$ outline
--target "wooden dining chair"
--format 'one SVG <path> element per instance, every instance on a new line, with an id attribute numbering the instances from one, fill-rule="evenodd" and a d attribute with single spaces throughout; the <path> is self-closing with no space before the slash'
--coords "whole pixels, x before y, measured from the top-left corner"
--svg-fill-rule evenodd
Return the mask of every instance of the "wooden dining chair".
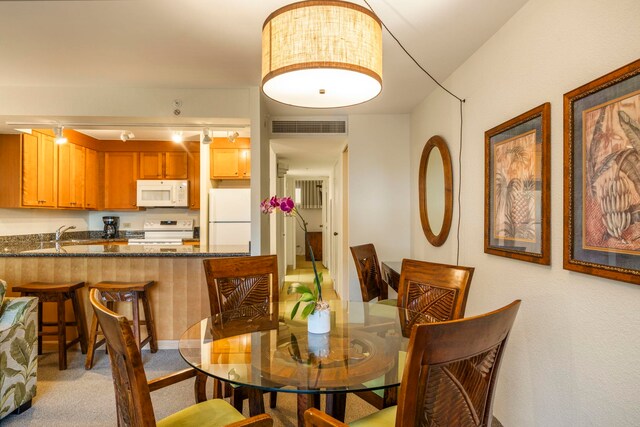
<path id="1" fill-rule="evenodd" d="M 121 427 L 183 426 L 187 425 L 228 426 L 238 427 L 243 426 L 269 427 L 274 424 L 270 416 L 264 414 L 247 419 L 231 405 L 220 399 L 206 400 L 203 380 L 205 376 L 192 368 L 181 371 L 147 382 L 140 353 L 129 322 L 125 317 L 106 308 L 99 291 L 93 288 L 90 293 L 90 301 L 106 340 L 112 371 L 116 400 L 117 424 Z M 192 377 L 196 376 L 195 387 L 197 404 L 191 406 L 156 422 L 150 392 Z"/>
<path id="2" fill-rule="evenodd" d="M 403 322 L 403 329 L 409 334 L 414 323 L 435 322 L 447 321 L 462 318 L 464 314 L 469 288 L 473 274 L 475 268 L 433 263 L 408 259 L 403 259 L 398 289 L 398 306 L 407 310 L 401 313 L 407 317 Z M 397 401 L 397 387 L 359 392 L 355 394 L 379 409 L 394 405 Z"/>
<path id="3" fill-rule="evenodd" d="M 349 424 L 351 427 L 382 426 L 410 427 L 419 426 L 492 426 L 492 408 L 498 373 L 508 337 L 520 305 L 520 299 L 502 308 L 483 315 L 444 322 L 415 324 L 412 330 L 399 394 L 398 405 L 383 409 Z M 304 413 L 306 427 L 342 427 L 347 425 L 313 408 Z"/>
<path id="4" fill-rule="evenodd" d="M 465 309 L 470 285 L 474 271 L 474 267 L 455 266 L 408 259 L 403 259 L 398 292 L 398 306 L 420 315 L 423 322 L 425 318 L 430 322 L 438 322 L 458 319 L 464 317 Z M 409 330 L 413 319 L 409 318 Z"/>
<path id="5" fill-rule="evenodd" d="M 358 276 L 363 301 L 368 302 L 378 297 L 378 302 L 390 305 L 396 305 L 397 299 L 388 300 L 388 284 L 384 281 L 381 273 L 380 266 L 374 245 L 370 243 L 351 247 L 350 248 Z"/>
<path id="6" fill-rule="evenodd" d="M 237 314 L 242 307 L 252 306 L 279 301 L 279 287 L 277 255 L 267 255 L 265 256 L 235 257 L 222 257 L 203 260 L 210 304 L 211 314 L 213 316 L 232 310 Z M 224 395 L 221 391 L 221 381 L 214 379 L 214 396 L 231 396 L 231 404 L 242 413 L 243 403 L 250 395 L 250 391 L 245 387 L 224 383 Z M 252 414 L 264 412 L 264 404 L 260 398 L 259 402 L 250 402 Z M 277 398 L 276 391 L 270 393 L 270 407 L 275 409 Z"/>

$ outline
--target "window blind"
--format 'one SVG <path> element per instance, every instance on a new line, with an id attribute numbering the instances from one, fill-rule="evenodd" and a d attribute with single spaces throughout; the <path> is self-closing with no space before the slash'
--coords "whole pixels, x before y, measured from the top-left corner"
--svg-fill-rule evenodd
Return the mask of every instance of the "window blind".
<path id="1" fill-rule="evenodd" d="M 296 180 L 295 185 L 296 189 L 299 189 L 300 199 L 298 203 L 302 209 L 322 209 L 322 187 L 323 183 L 322 180 Z"/>

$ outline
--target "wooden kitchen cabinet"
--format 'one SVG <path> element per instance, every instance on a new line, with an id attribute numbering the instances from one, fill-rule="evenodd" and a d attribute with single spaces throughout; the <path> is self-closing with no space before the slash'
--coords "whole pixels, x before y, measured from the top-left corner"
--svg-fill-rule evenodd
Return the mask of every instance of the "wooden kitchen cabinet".
<path id="1" fill-rule="evenodd" d="M 164 179 L 188 179 L 188 153 L 184 152 L 165 152 L 164 155 Z"/>
<path id="2" fill-rule="evenodd" d="M 85 209 L 98 209 L 98 153 L 94 150 L 87 148 L 85 150 Z"/>
<path id="3" fill-rule="evenodd" d="M 140 179 L 163 179 L 163 158 L 162 153 L 158 152 L 140 152 Z"/>
<path id="4" fill-rule="evenodd" d="M 250 179 L 250 149 L 224 148 L 211 148 L 211 166 L 210 175 L 211 179 Z"/>
<path id="5" fill-rule="evenodd" d="M 246 179 L 250 178 L 251 174 L 251 164 L 250 149 L 239 149 L 239 171 L 241 178 Z"/>
<path id="6" fill-rule="evenodd" d="M 239 179 L 238 150 L 234 148 L 211 148 L 210 175 L 211 179 Z"/>
<path id="7" fill-rule="evenodd" d="M 105 172 L 104 176 L 105 188 L 105 209 L 137 209 L 137 204 L 136 183 L 138 176 L 139 156 L 137 152 L 105 152 Z"/>
<path id="8" fill-rule="evenodd" d="M 140 152 L 140 179 L 188 179 L 188 154 L 185 152 Z"/>
<path id="9" fill-rule="evenodd" d="M 57 148 L 53 138 L 47 135 L 34 132 L 33 134 L 22 134 L 22 206 L 29 207 L 45 207 L 52 208 L 56 206 L 57 160 Z"/>
<path id="10" fill-rule="evenodd" d="M 81 146 L 71 143 L 66 143 L 58 147 L 58 202 L 57 204 L 59 208 L 84 208 L 85 188 L 85 148 Z"/>
<path id="11" fill-rule="evenodd" d="M 189 153 L 189 163 L 188 167 L 189 175 L 189 209 L 200 209 L 200 153 L 194 153 Z"/>

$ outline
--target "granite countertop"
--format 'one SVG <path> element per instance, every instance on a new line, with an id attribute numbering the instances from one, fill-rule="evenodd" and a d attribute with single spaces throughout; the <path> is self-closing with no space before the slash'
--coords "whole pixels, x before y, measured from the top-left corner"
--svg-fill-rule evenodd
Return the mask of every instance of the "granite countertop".
<path id="1" fill-rule="evenodd" d="M 51 239 L 42 240 L 42 235 L 29 235 L 27 236 L 12 236 L 12 238 L 3 238 L 0 242 L 0 257 L 205 257 L 228 256 L 247 256 L 251 254 L 248 245 L 221 245 L 204 247 L 198 244 L 199 239 L 184 239 L 185 245 L 127 245 L 128 239 L 121 236 L 115 239 L 107 239 L 90 235 L 82 236 L 67 236 L 58 243 Z"/>

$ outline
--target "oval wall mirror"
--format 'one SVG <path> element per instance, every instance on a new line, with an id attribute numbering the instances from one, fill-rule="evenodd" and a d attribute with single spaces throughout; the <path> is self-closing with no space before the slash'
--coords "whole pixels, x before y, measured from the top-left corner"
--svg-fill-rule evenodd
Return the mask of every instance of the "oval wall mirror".
<path id="1" fill-rule="evenodd" d="M 447 239 L 451 225 L 453 209 L 453 183 L 451 159 L 446 142 L 439 136 L 433 136 L 426 143 L 421 156 L 419 172 L 419 205 L 422 228 L 428 241 L 434 246 L 441 246 Z"/>

